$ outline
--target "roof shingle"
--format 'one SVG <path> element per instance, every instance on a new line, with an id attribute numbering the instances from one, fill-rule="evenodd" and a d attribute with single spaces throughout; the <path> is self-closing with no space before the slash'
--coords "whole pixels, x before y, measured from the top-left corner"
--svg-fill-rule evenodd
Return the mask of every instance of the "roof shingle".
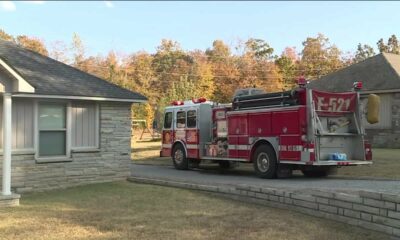
<path id="1" fill-rule="evenodd" d="M 37 53 L 21 47 L 11 42 L 0 40 L 0 58 L 16 71 L 30 84 L 35 88 L 35 94 L 48 95 L 77 96 L 110 98 L 136 100 L 147 100 L 147 98 L 140 94 L 120 87 L 107 81 L 55 60 Z"/>
<path id="2" fill-rule="evenodd" d="M 309 87 L 321 90 L 336 92 L 349 91 L 352 87 L 354 81 L 363 81 L 363 90 L 366 91 L 387 90 L 400 89 L 400 55 L 385 53 L 381 53 L 365 60 L 324 76 L 317 80 L 311 82 Z"/>

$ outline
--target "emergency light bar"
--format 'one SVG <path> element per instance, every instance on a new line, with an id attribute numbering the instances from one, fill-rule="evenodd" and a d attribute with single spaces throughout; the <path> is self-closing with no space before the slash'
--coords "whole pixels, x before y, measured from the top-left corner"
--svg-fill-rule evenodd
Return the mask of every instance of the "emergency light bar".
<path id="1" fill-rule="evenodd" d="M 360 81 L 358 82 L 354 82 L 353 85 L 354 90 L 361 90 L 363 86 L 362 82 Z"/>
<path id="2" fill-rule="evenodd" d="M 182 101 L 178 101 L 176 100 L 172 102 L 171 105 L 177 106 L 184 105 L 184 102 Z"/>
<path id="3" fill-rule="evenodd" d="M 202 103 L 207 101 L 206 98 L 202 97 L 196 99 L 192 99 L 192 102 L 196 104 L 198 103 Z"/>

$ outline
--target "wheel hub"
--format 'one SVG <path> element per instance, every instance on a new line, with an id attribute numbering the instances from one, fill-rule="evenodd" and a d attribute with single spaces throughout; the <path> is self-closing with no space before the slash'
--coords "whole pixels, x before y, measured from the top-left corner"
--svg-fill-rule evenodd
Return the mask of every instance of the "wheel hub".
<path id="1" fill-rule="evenodd" d="M 179 164 L 183 161 L 183 154 L 182 150 L 178 149 L 179 150 L 175 151 L 174 158 L 175 162 Z"/>
<path id="2" fill-rule="evenodd" d="M 267 172 L 269 169 L 269 159 L 267 154 L 265 153 L 260 153 L 257 158 L 257 163 L 258 169 L 262 172 Z"/>

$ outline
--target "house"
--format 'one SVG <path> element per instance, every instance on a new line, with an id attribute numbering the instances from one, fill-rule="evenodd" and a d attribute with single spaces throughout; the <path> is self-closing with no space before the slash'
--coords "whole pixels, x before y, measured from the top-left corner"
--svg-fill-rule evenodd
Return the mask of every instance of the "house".
<path id="1" fill-rule="evenodd" d="M 385 53 L 381 53 L 365 60 L 330 74 L 310 83 L 310 86 L 317 89 L 337 92 L 350 90 L 354 81 L 363 81 L 363 88 L 361 92 L 361 97 L 366 98 L 371 93 L 379 95 L 381 100 L 380 111 L 380 122 L 376 124 L 369 124 L 365 121 L 366 127 L 367 139 L 372 143 L 374 147 L 391 148 L 400 148 L 400 55 Z"/>
<path id="2" fill-rule="evenodd" d="M 17 204 L 19 196 L 10 190 L 18 193 L 44 190 L 97 182 L 109 181 L 126 178 L 129 174 L 131 126 L 131 104 L 145 102 L 146 98 L 140 94 L 124 89 L 113 84 L 50 58 L 20 47 L 11 42 L 0 40 L 0 91 L 3 95 L 0 99 L 0 148 L 2 192 L 0 196 L 0 206 L 8 204 Z"/>

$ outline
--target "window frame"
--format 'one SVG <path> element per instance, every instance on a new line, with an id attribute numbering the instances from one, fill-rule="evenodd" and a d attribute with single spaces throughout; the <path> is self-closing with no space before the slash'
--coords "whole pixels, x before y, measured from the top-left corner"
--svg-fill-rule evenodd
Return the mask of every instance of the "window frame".
<path id="1" fill-rule="evenodd" d="M 197 128 L 198 122 L 197 114 L 197 110 L 195 109 L 189 109 L 191 110 L 187 110 L 186 115 L 186 128 Z M 188 113 L 190 112 L 195 112 L 194 119 L 195 117 L 195 125 L 193 126 L 189 126 L 189 125 L 188 122 L 189 124 L 188 118 L 189 120 L 189 115 Z"/>
<path id="2" fill-rule="evenodd" d="M 72 161 L 71 156 L 71 101 L 47 99 L 35 100 L 34 105 L 34 136 L 35 156 L 36 162 L 39 163 L 57 162 Z M 50 104 L 54 103 L 55 104 L 64 104 L 65 106 L 65 135 L 65 144 L 66 154 L 57 156 L 40 156 L 39 152 L 40 148 L 40 141 L 39 136 L 40 138 L 39 117 L 39 110 L 40 104 L 46 104 L 46 103 Z M 45 131 L 47 130 L 42 130 Z"/>

